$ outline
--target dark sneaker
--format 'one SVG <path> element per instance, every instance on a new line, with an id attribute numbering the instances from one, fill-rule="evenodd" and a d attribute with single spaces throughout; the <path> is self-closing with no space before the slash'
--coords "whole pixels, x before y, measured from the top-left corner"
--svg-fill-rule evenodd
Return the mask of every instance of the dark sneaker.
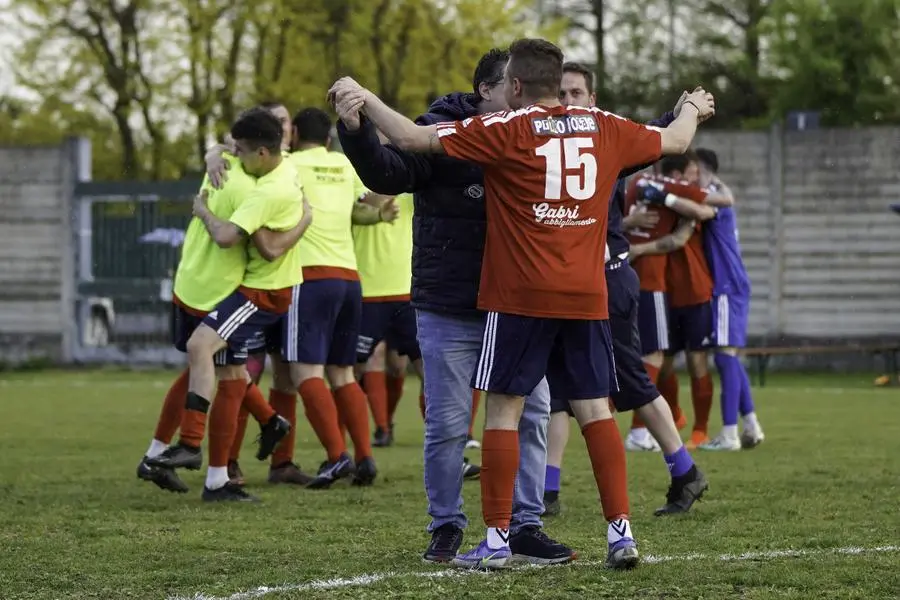
<path id="1" fill-rule="evenodd" d="M 306 487 L 310 489 L 324 489 L 329 487 L 336 481 L 351 475 L 354 471 L 354 467 L 353 462 L 345 452 L 338 460 L 333 463 L 326 463 L 313 480 Z"/>
<path id="2" fill-rule="evenodd" d="M 268 478 L 269 483 L 277 484 L 280 483 L 285 483 L 305 486 L 311 482 L 314 478 L 301 470 L 299 466 L 291 462 L 287 462 L 277 466 L 270 467 Z"/>
<path id="3" fill-rule="evenodd" d="M 168 491 L 179 493 L 185 493 L 189 491 L 188 487 L 178 476 L 174 469 L 162 467 L 153 466 L 147 463 L 147 457 L 143 457 L 137 468 L 137 477 L 143 480 L 152 482 L 162 489 Z"/>
<path id="4" fill-rule="evenodd" d="M 236 486 L 243 487 L 245 482 L 242 471 L 237 461 L 235 460 L 230 460 L 227 466 L 229 481 Z"/>
<path id="5" fill-rule="evenodd" d="M 372 443 L 373 447 L 387 447 L 392 445 L 393 441 L 393 436 L 390 430 L 386 430 L 378 426 L 375 431 Z"/>
<path id="6" fill-rule="evenodd" d="M 267 459 L 272 453 L 278 444 L 291 430 L 291 425 L 289 421 L 276 413 L 267 423 L 261 427 L 261 432 L 258 440 L 258 450 L 256 456 L 258 460 L 262 461 Z"/>
<path id="7" fill-rule="evenodd" d="M 432 539 L 426 551 L 423 556 L 424 562 L 437 563 L 448 563 L 455 558 L 463 540 L 463 530 L 452 524 L 446 524 L 432 531 Z"/>
<path id="8" fill-rule="evenodd" d="M 544 506 L 544 511 L 541 516 L 558 516 L 561 512 L 561 502 L 559 498 L 558 492 L 545 492 L 543 500 Z"/>
<path id="9" fill-rule="evenodd" d="M 249 494 L 240 487 L 228 482 L 222 487 L 214 490 L 204 487 L 202 494 L 202 500 L 206 502 L 218 502 L 222 501 L 233 502 L 259 502 L 259 499 Z"/>
<path id="10" fill-rule="evenodd" d="M 145 459 L 149 465 L 174 469 L 179 468 L 184 468 L 190 470 L 198 470 L 202 465 L 202 454 L 201 449 L 179 443 L 168 448 L 157 457 Z"/>
<path id="11" fill-rule="evenodd" d="M 317 475 L 322 474 L 329 466 L 329 462 L 326 460 L 320 464 L 318 469 L 317 471 Z"/>
<path id="12" fill-rule="evenodd" d="M 373 457 L 367 457 L 357 463 L 354 475 L 351 483 L 355 486 L 368 486 L 372 485 L 377 475 L 377 469 Z"/>
<path id="13" fill-rule="evenodd" d="M 685 513 L 689 511 L 695 501 L 699 500 L 708 489 L 709 485 L 704 475 L 696 466 L 692 466 L 690 471 L 682 476 L 673 478 L 666 496 L 666 504 L 654 512 L 654 516 Z"/>
<path id="14" fill-rule="evenodd" d="M 510 537 L 509 544 L 515 561 L 524 562 L 536 565 L 550 565 L 567 563 L 577 558 L 577 553 L 565 545 L 551 538 L 537 526 L 526 526 Z"/>
<path id="15" fill-rule="evenodd" d="M 463 480 L 477 480 L 480 478 L 480 474 L 481 470 L 480 466 L 470 463 L 468 459 L 464 457 L 463 470 Z"/>

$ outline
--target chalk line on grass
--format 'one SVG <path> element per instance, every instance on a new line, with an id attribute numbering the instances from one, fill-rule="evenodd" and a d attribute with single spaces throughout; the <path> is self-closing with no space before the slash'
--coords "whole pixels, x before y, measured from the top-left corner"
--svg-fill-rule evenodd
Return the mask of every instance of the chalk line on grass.
<path id="1" fill-rule="evenodd" d="M 412 572 L 389 572 L 366 574 L 354 577 L 315 580 L 303 583 L 263 586 L 254 589 L 225 596 L 217 596 L 201 593 L 185 596 L 170 596 L 167 600 L 253 600 L 272 594 L 300 591 L 316 591 L 348 587 L 373 585 L 382 581 L 403 578 L 458 578 L 472 576 L 491 576 L 482 570 L 449 569 L 443 570 Z M 750 552 L 738 554 L 715 554 L 693 553 L 678 555 L 649 555 L 642 558 L 642 564 L 649 565 L 671 562 L 688 562 L 706 560 L 723 562 L 760 561 L 787 558 L 806 558 L 815 556 L 877 554 L 900 552 L 900 546 L 890 545 L 873 547 L 848 547 L 817 549 L 791 549 Z M 603 563 L 599 561 L 575 561 L 568 567 L 600 567 Z M 523 565 L 513 570 L 525 570 L 539 568 L 554 568 Z"/>

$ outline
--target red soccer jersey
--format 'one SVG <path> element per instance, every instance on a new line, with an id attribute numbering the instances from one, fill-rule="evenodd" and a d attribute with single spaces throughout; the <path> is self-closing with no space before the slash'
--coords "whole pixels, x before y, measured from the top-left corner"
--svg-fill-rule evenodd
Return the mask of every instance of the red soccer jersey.
<path id="1" fill-rule="evenodd" d="M 673 231 L 678 221 L 678 215 L 666 207 L 647 204 L 639 199 L 640 186 L 649 182 L 659 182 L 661 178 L 652 174 L 645 174 L 633 178 L 629 183 L 626 193 L 626 215 L 631 214 L 636 211 L 656 212 L 660 218 L 656 225 L 649 229 L 632 229 L 627 232 L 630 244 L 637 244 L 650 242 L 669 234 Z M 666 280 L 666 274 L 669 255 L 665 254 L 644 255 L 631 263 L 639 277 L 641 291 L 662 292 L 667 291 Z"/>
<path id="2" fill-rule="evenodd" d="M 684 248 L 671 254 L 667 266 L 666 276 L 670 305 L 675 308 L 685 307 L 709 302 L 712 298 L 713 282 L 704 251 L 701 227 L 698 223 L 697 230 L 687 243 Z M 709 191 L 684 181 L 678 181 L 670 179 L 664 179 L 665 184 L 664 191 L 698 203 L 704 202 Z"/>
<path id="3" fill-rule="evenodd" d="M 595 108 L 534 106 L 436 125 L 440 140 L 447 155 L 481 164 L 484 169 L 487 208 L 487 233 L 478 304 L 479 309 L 535 317 L 600 320 L 608 318 L 607 294 L 603 267 L 609 199 L 620 170 L 659 159 L 662 141 L 658 129 L 641 125 Z"/>

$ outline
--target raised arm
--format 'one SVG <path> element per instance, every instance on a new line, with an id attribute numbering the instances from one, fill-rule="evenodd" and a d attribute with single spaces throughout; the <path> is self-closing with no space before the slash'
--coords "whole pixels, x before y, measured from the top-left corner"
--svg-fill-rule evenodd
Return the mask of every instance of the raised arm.
<path id="1" fill-rule="evenodd" d="M 698 124 L 713 116 L 715 112 L 715 105 L 713 97 L 699 86 L 685 99 L 678 115 L 670 125 L 661 131 L 661 138 L 662 154 L 666 155 L 673 154 L 682 154 L 687 151 L 694 137 Z"/>
<path id="2" fill-rule="evenodd" d="M 629 260 L 633 260 L 642 256 L 658 254 L 667 254 L 684 247 L 696 229 L 696 222 L 689 219 L 681 219 L 677 227 L 673 232 L 653 241 L 640 244 L 631 245 L 629 252 Z"/>
<path id="3" fill-rule="evenodd" d="M 262 257 L 269 262 L 278 258 L 295 246 L 305 233 L 312 221 L 312 209 L 305 194 L 303 200 L 304 213 L 302 217 L 296 226 L 286 231 L 275 231 L 265 228 L 261 228 L 252 235 L 251 239 Z"/>

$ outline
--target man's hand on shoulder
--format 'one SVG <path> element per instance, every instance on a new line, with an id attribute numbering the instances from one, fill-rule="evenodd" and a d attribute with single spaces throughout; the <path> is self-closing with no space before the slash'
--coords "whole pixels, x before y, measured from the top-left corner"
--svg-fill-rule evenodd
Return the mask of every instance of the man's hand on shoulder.
<path id="1" fill-rule="evenodd" d="M 209 212 L 208 203 L 208 190 L 202 190 L 195 196 L 193 201 L 192 212 L 194 216 L 200 217 Z"/>

